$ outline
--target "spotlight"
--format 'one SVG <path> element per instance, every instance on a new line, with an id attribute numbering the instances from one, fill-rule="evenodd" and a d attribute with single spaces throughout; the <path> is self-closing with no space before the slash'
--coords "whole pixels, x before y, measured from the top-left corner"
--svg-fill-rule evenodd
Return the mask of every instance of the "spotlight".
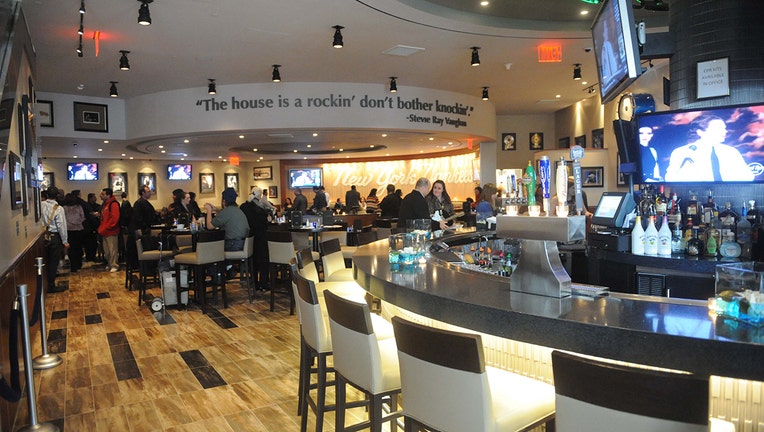
<path id="1" fill-rule="evenodd" d="M 130 66 L 129 61 L 127 55 L 131 51 L 124 50 L 120 50 L 121 56 L 119 62 L 119 69 L 125 71 L 130 70 Z"/>
<path id="2" fill-rule="evenodd" d="M 82 36 L 84 33 L 84 29 L 83 24 L 80 24 L 78 31 L 78 35 Z"/>
<path id="3" fill-rule="evenodd" d="M 396 81 L 397 77 L 390 77 L 390 84 L 389 91 L 392 93 L 396 93 L 397 91 L 397 85 Z"/>
<path id="4" fill-rule="evenodd" d="M 114 98 L 118 97 L 118 91 L 116 85 L 119 82 L 114 81 L 110 81 L 111 85 L 110 90 L 110 97 Z"/>
<path id="5" fill-rule="evenodd" d="M 489 96 L 488 89 L 490 87 L 482 87 L 482 100 L 486 101 L 489 100 Z"/>
<path id="6" fill-rule="evenodd" d="M 83 49 L 81 39 L 80 37 L 80 41 L 76 51 L 78 55 L 78 57 L 83 57 Z"/>
<path id="7" fill-rule="evenodd" d="M 149 7 L 148 5 L 154 1 L 152 0 L 137 0 L 142 3 L 139 9 L 138 24 L 145 26 L 151 25 L 152 21 L 151 19 Z"/>
<path id="8" fill-rule="evenodd" d="M 341 31 L 344 27 L 339 25 L 336 25 L 332 27 L 335 28 L 335 31 L 333 39 L 333 47 L 336 48 L 342 48 L 344 45 L 343 41 L 343 37 Z"/>
<path id="9" fill-rule="evenodd" d="M 471 58 L 471 66 L 476 66 L 480 65 L 480 60 L 478 51 L 481 47 L 471 47 L 472 51 Z"/>
<path id="10" fill-rule="evenodd" d="M 217 94 L 216 93 L 216 86 L 215 79 L 208 79 L 209 82 L 208 87 L 208 94 L 213 95 Z"/>
<path id="11" fill-rule="evenodd" d="M 577 64 L 579 63 L 575 64 L 574 63 L 573 79 L 576 80 L 581 80 L 582 76 L 581 71 L 581 64 Z"/>
<path id="12" fill-rule="evenodd" d="M 272 80 L 274 82 L 281 82 L 281 78 L 279 70 L 279 67 L 281 67 L 281 65 L 275 64 L 273 65 Z"/>
<path id="13" fill-rule="evenodd" d="M 81 5 L 79 11 L 80 14 L 85 14 L 86 12 L 84 0 L 81 0 Z"/>

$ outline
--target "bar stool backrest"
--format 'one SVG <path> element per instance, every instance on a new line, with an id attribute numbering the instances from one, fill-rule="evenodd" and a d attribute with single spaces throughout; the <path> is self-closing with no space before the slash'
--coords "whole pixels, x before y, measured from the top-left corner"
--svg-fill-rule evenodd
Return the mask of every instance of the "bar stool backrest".
<path id="1" fill-rule="evenodd" d="M 556 427 L 559 432 L 577 431 L 600 432 L 610 431 L 629 432 L 657 431 L 668 432 L 696 432 L 709 430 L 709 381 L 707 377 L 673 372 L 651 370 L 603 362 L 553 350 L 552 357 L 556 399 Z"/>
<path id="2" fill-rule="evenodd" d="M 197 256 L 197 261 L 200 263 L 209 263 L 225 261 L 225 230 L 211 230 L 209 231 L 199 231 L 197 239 L 197 246 L 196 250 Z"/>
<path id="3" fill-rule="evenodd" d="M 335 238 L 330 240 L 321 242 L 320 245 L 324 275 L 325 279 L 329 277 L 332 273 L 345 268 L 345 263 L 340 243 L 338 239 Z"/>
<path id="4" fill-rule="evenodd" d="M 319 275 L 314 261 L 313 260 L 311 247 L 306 247 L 296 251 L 297 264 L 301 275 L 306 278 L 316 283 L 320 282 Z"/>
<path id="5" fill-rule="evenodd" d="M 321 311 L 315 286 L 313 282 L 299 274 L 299 272 L 294 272 L 293 277 L 297 290 L 297 295 L 296 299 L 303 336 L 306 343 L 319 353 L 328 352 L 332 352 L 332 342 L 326 322 Z"/>
<path id="6" fill-rule="evenodd" d="M 289 264 L 290 260 L 294 258 L 294 246 L 292 242 L 292 237 L 290 232 L 286 231 L 267 231 L 267 239 L 269 255 L 269 259 L 271 263 L 284 264 Z"/>
<path id="7" fill-rule="evenodd" d="M 370 231 L 366 232 L 358 232 L 357 235 L 358 245 L 360 246 L 368 244 L 374 242 L 378 240 L 378 235 L 377 231 Z"/>

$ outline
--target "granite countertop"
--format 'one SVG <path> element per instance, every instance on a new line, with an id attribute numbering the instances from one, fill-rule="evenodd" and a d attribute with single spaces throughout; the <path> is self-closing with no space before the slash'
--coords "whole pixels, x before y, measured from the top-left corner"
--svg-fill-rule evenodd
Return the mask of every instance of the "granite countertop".
<path id="1" fill-rule="evenodd" d="M 561 299 L 511 292 L 507 278 L 473 272 L 431 257 L 427 263 L 396 270 L 388 262 L 388 246 L 386 241 L 379 241 L 359 248 L 353 258 L 357 282 L 373 295 L 400 307 L 431 318 L 496 336 L 600 357 L 688 371 L 705 375 L 716 375 L 764 381 L 764 369 L 760 366 L 764 355 L 764 327 L 758 328 L 719 317 L 709 311 L 705 302 L 615 293 L 598 297 L 573 296 Z"/>

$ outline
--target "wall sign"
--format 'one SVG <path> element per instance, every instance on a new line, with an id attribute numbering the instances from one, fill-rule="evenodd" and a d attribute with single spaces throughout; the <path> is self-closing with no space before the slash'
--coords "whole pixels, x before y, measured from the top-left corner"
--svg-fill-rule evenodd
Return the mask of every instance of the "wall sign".
<path id="1" fill-rule="evenodd" d="M 729 71 L 728 58 L 724 58 L 697 63 L 697 99 L 713 97 L 724 96 L 729 96 Z"/>

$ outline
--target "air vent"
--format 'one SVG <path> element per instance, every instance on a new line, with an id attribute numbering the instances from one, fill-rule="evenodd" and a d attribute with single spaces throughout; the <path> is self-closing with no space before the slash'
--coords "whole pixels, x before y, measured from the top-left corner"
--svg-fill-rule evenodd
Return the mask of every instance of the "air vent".
<path id="1" fill-rule="evenodd" d="M 401 45 L 397 45 L 383 52 L 384 54 L 407 57 L 425 50 L 425 48 L 416 47 Z"/>

